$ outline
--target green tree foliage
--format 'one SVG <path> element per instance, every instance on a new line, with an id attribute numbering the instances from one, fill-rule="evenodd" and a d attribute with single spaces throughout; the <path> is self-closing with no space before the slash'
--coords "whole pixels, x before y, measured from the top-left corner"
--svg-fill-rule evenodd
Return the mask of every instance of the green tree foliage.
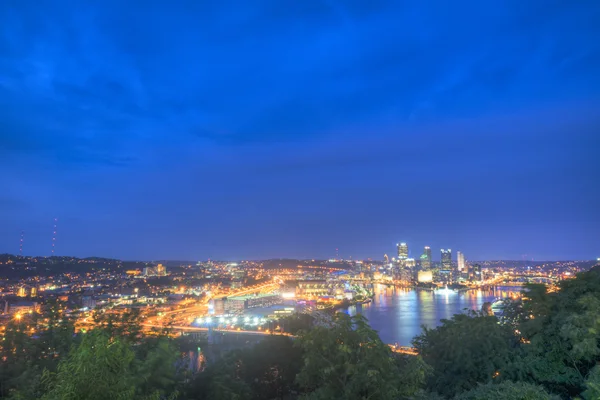
<path id="1" fill-rule="evenodd" d="M 42 396 L 42 400 L 77 400 L 81 399 L 98 400 L 110 398 L 119 399 L 133 399 L 135 394 L 134 381 L 131 372 L 135 357 L 133 351 L 120 339 L 111 339 L 106 333 L 93 331 L 83 336 L 82 342 L 72 350 L 68 357 L 60 362 L 56 373 L 46 373 L 43 378 L 48 387 L 46 394 Z"/>
<path id="2" fill-rule="evenodd" d="M 295 378 L 302 364 L 301 349 L 294 345 L 290 338 L 283 336 L 271 336 L 260 342 L 252 348 L 230 352 L 226 357 L 208 368 L 194 380 L 187 393 L 190 398 L 207 399 L 277 399 L 283 398 L 296 390 Z"/>
<path id="3" fill-rule="evenodd" d="M 516 382 L 506 381 L 499 384 L 492 384 L 480 385 L 473 389 L 457 396 L 454 400 L 551 400 L 559 398 L 548 393 L 543 387 L 523 382 Z"/>
<path id="4" fill-rule="evenodd" d="M 582 394 L 583 399 L 588 400 L 600 400 L 600 366 L 595 366 L 590 372 L 587 378 L 584 383 L 585 390 Z"/>
<path id="5" fill-rule="evenodd" d="M 511 379 L 526 380 L 542 384 L 552 391 L 567 396 L 577 396 L 583 389 L 584 381 L 591 370 L 600 360 L 600 267 L 596 267 L 589 271 L 579 274 L 576 278 L 560 282 L 559 291 L 549 293 L 541 286 L 530 286 L 525 299 L 517 316 L 519 321 L 518 329 L 521 333 L 523 342 L 521 358 L 513 365 Z"/>
<path id="6" fill-rule="evenodd" d="M 36 346 L 29 336 L 25 322 L 19 321 L 11 321 L 6 327 L 6 331 L 0 342 L 0 396 L 7 396 L 10 391 L 19 385 L 25 376 L 28 370 L 32 369 L 36 354 Z"/>
<path id="7" fill-rule="evenodd" d="M 302 335 L 299 340 L 299 345 L 304 351 L 304 364 L 296 380 L 306 393 L 305 397 L 312 399 L 326 399 L 341 398 L 350 400 L 357 399 L 396 399 L 402 395 L 409 395 L 416 391 L 418 387 L 404 386 L 398 361 L 387 345 L 383 343 L 375 331 L 371 329 L 364 317 L 360 316 L 351 317 L 342 313 L 335 314 L 332 327 L 316 327 Z"/>
<path id="8" fill-rule="evenodd" d="M 161 396 L 165 396 L 175 392 L 181 372 L 177 368 L 179 357 L 176 344 L 171 340 L 165 337 L 159 337 L 157 338 L 147 338 L 133 348 L 136 357 L 136 361 L 132 373 L 134 374 L 135 384 L 138 394 L 157 394 Z"/>
<path id="9" fill-rule="evenodd" d="M 415 338 L 413 343 L 426 363 L 432 367 L 433 371 L 428 380 L 428 388 L 447 396 L 452 396 L 463 391 L 477 387 L 477 383 L 489 383 L 509 363 L 513 346 L 514 336 L 506 326 L 500 325 L 495 317 L 473 313 L 468 315 L 464 314 L 455 314 L 451 320 L 442 320 L 442 325 L 434 329 L 424 328 L 423 333 Z"/>
<path id="10" fill-rule="evenodd" d="M 175 357 L 167 341 L 159 341 L 155 349 L 147 353 L 145 359 L 139 360 L 129 344 L 121 338 L 111 338 L 105 331 L 95 330 L 83 336 L 81 343 L 73 347 L 67 358 L 61 360 L 55 373 L 46 370 L 42 379 L 46 389 L 42 400 L 99 400 L 108 398 L 127 400 L 164 398 L 175 385 Z"/>
<path id="11" fill-rule="evenodd" d="M 280 320 L 279 323 L 280 326 L 284 331 L 296 336 L 300 331 L 305 331 L 309 330 L 313 327 L 314 323 L 314 319 L 311 315 L 299 313 L 296 313 L 291 315 Z"/>
<path id="12" fill-rule="evenodd" d="M 3 397 L 16 390 L 23 396 L 38 398 L 41 388 L 39 384 L 43 369 L 54 371 L 61 357 L 67 354 L 74 340 L 74 327 L 71 321 L 61 315 L 61 309 L 63 305 L 57 302 L 49 302 L 44 308 L 41 316 L 25 314 L 21 319 L 15 319 L 6 326 L 6 332 L 0 343 L 0 357 L 3 361 L 0 365 L 0 397 Z"/>

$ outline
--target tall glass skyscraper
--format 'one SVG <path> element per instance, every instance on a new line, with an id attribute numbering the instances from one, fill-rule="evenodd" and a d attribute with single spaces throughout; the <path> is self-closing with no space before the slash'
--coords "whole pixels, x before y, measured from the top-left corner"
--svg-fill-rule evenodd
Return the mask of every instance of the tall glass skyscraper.
<path id="1" fill-rule="evenodd" d="M 441 249 L 441 269 L 444 270 L 451 270 L 452 268 L 452 254 L 451 249 Z"/>
<path id="2" fill-rule="evenodd" d="M 421 264 L 421 269 L 423 270 L 427 270 L 431 269 L 431 260 L 432 262 L 431 250 L 429 246 L 425 246 L 423 254 L 420 256 Z"/>
<path id="3" fill-rule="evenodd" d="M 400 243 L 397 245 L 398 255 L 398 259 L 400 260 L 404 260 L 408 258 L 408 247 L 407 243 L 402 242 L 404 243 Z"/>

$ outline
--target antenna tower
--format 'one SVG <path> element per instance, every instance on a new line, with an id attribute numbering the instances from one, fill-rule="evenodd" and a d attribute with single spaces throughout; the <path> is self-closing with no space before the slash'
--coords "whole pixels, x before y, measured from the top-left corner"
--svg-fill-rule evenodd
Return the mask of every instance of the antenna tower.
<path id="1" fill-rule="evenodd" d="M 24 231 L 21 231 L 20 239 L 19 254 L 21 256 L 23 255 L 23 251 L 24 235 Z"/>
<path id="2" fill-rule="evenodd" d="M 53 234 L 52 239 L 52 245 L 51 256 L 54 256 L 55 252 L 55 248 L 57 229 L 57 218 L 54 218 Z"/>

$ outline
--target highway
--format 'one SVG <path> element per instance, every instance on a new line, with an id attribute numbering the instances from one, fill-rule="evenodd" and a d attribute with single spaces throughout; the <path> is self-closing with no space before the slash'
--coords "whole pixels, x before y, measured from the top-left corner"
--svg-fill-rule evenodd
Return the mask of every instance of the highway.
<path id="1" fill-rule="evenodd" d="M 171 323 L 178 326 L 182 324 L 190 323 L 200 316 L 204 316 L 208 314 L 208 304 L 211 299 L 217 299 L 225 297 L 229 297 L 242 296 L 254 293 L 270 293 L 279 289 L 280 285 L 279 283 L 270 282 L 265 284 L 249 287 L 234 291 L 230 291 L 222 293 L 216 293 L 206 298 L 199 304 L 187 307 L 163 312 L 162 315 L 147 318 L 142 325 L 147 328 L 162 328 L 166 325 Z"/>

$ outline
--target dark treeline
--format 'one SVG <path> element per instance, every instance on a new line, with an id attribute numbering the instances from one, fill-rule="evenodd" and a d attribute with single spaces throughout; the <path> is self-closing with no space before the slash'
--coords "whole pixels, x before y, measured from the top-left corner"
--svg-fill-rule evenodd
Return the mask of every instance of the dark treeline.
<path id="1" fill-rule="evenodd" d="M 298 337 L 272 336 L 250 348 L 231 351 L 196 375 L 183 366 L 182 355 L 197 345 L 183 338 L 171 339 L 168 328 L 149 337 L 140 334 L 138 316 L 134 313 L 97 318 L 98 329 L 75 335 L 72 323 L 61 317 L 60 304 L 49 305 L 39 320 L 13 321 L 2 338 L 0 353 L 0 397 L 25 400 L 72 399 L 232 399 L 385 399 L 532 400 L 577 398 L 587 400 L 600 398 L 600 266 L 561 283 L 559 291 L 548 293 L 544 286 L 532 285 L 527 288 L 526 297 L 508 307 L 502 320 L 479 312 L 456 315 L 435 329 L 425 329 L 413 342 L 420 355 L 415 357 L 393 353 L 362 316 L 352 317 L 342 313 L 318 320 L 298 314 L 283 321 L 286 331 L 293 331 Z"/>

